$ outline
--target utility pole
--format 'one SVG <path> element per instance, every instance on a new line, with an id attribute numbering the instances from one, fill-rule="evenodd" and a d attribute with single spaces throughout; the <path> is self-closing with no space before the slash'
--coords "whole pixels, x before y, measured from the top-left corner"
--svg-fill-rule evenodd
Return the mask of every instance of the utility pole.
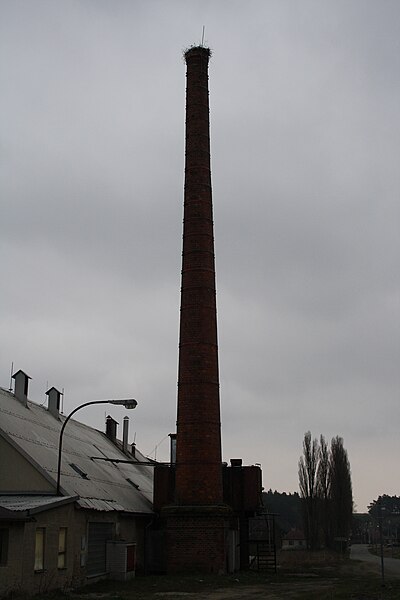
<path id="1" fill-rule="evenodd" d="M 385 586 L 384 577 L 384 562 L 383 535 L 383 516 L 382 499 L 380 495 L 378 500 L 379 512 L 378 520 L 379 526 L 380 547 L 381 567 L 381 584 L 383 588 Z"/>

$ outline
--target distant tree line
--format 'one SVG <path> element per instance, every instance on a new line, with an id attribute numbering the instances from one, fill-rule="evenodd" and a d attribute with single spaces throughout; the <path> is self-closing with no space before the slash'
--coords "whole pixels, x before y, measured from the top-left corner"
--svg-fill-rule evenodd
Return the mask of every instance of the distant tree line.
<path id="1" fill-rule="evenodd" d="M 377 524 L 381 524 L 384 541 L 388 543 L 391 543 L 398 546 L 400 543 L 400 497 L 384 494 L 372 501 L 368 508 L 368 512 L 376 528 Z"/>
<path id="2" fill-rule="evenodd" d="M 301 500 L 298 492 L 290 493 L 274 491 L 271 489 L 267 492 L 263 492 L 263 504 L 268 513 L 276 515 L 276 524 L 281 532 L 286 533 L 292 529 L 302 529 Z"/>
<path id="3" fill-rule="evenodd" d="M 337 435 L 332 441 L 329 448 L 322 434 L 320 440 L 312 439 L 311 432 L 307 432 L 304 437 L 303 444 L 303 453 L 299 461 L 299 480 L 301 507 L 304 531 L 309 549 L 313 550 L 323 547 L 334 549 L 343 547 L 343 542 L 349 538 L 351 530 L 353 506 L 352 486 L 350 465 L 347 453 L 343 445 L 343 439 Z"/>
<path id="4" fill-rule="evenodd" d="M 376 518 L 380 516 L 381 512 L 385 513 L 393 516 L 400 517 L 400 497 L 383 494 L 376 499 L 372 501 L 368 507 L 368 511 L 370 515 Z"/>
<path id="5" fill-rule="evenodd" d="M 383 539 L 385 543 L 389 543 L 395 546 L 400 546 L 400 497 L 395 495 L 393 496 L 383 494 L 369 504 L 367 513 L 357 513 L 353 514 L 352 540 L 357 542 L 368 543 L 377 543 L 380 538 L 379 528 L 382 527 Z"/>

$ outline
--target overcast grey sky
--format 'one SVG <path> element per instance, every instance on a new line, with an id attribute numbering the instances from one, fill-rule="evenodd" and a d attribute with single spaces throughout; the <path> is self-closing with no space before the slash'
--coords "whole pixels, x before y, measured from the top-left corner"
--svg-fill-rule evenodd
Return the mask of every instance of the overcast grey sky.
<path id="1" fill-rule="evenodd" d="M 400 2 L 387 0 L 199 0 L 0 0 L 0 183 L 1 205 L 0 385 L 8 387 L 11 362 L 31 375 L 31 400 L 44 403 L 47 385 L 65 389 L 65 413 L 88 399 L 135 396 L 139 406 L 131 416 L 131 432 L 143 452 L 168 459 L 168 441 L 163 438 L 175 429 L 184 152 L 185 67 L 181 52 L 199 41 L 205 24 L 205 42 L 213 51 L 210 69 L 211 138 L 216 249 L 223 448 L 224 460 L 241 456 L 246 464 L 262 463 L 265 489 L 298 490 L 297 466 L 305 433 L 343 436 L 351 463 L 355 501 L 360 512 L 380 493 L 399 494 L 400 416 L 400 301 L 399 296 L 400 196 Z M 104 408 L 82 411 L 79 419 L 103 429 Z M 124 411 L 111 413 L 122 423 Z"/>

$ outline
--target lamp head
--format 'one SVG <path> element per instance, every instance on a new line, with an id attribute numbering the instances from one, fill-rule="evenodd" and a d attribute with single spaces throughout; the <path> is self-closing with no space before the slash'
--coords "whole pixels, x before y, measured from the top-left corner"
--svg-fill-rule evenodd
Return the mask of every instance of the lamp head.
<path id="1" fill-rule="evenodd" d="M 109 400 L 109 403 L 116 405 L 121 405 L 125 407 L 127 409 L 132 409 L 136 408 L 138 402 L 134 399 L 122 399 L 120 400 Z"/>

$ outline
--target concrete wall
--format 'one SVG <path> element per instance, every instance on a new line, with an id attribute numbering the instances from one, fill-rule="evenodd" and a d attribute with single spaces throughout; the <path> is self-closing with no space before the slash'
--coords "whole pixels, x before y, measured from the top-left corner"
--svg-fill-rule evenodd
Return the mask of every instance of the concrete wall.
<path id="1" fill-rule="evenodd" d="M 28 460 L 21 455 L 12 445 L 7 442 L 4 438 L 0 437 L 0 454 L 1 458 L 0 465 L 0 492 L 19 492 L 23 493 L 36 492 L 54 492 L 54 486 L 30 464 Z"/>

